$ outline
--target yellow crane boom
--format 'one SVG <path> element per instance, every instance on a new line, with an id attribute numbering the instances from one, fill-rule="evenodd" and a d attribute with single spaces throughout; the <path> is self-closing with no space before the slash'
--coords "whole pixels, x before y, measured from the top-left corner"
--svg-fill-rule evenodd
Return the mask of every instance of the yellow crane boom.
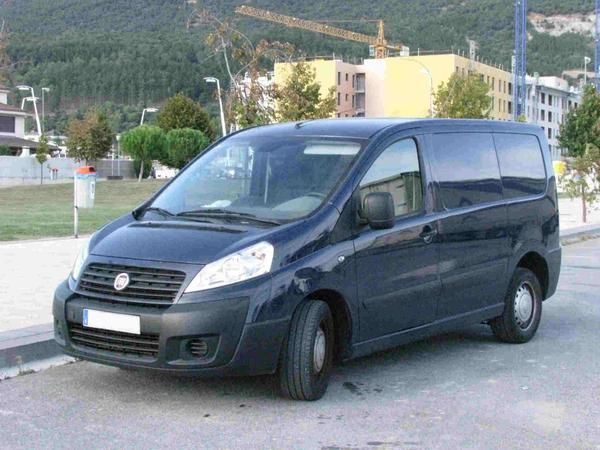
<path id="1" fill-rule="evenodd" d="M 263 20 L 281 24 L 291 27 L 298 28 L 358 42 L 367 43 L 375 48 L 375 58 L 382 58 L 387 57 L 388 50 L 403 51 L 409 50 L 406 46 L 388 44 L 384 36 L 384 24 L 383 20 L 378 20 L 378 32 L 377 36 L 372 36 L 335 27 L 322 23 L 310 20 L 302 19 L 252 7 L 250 6 L 242 5 L 235 8 L 236 13 Z"/>

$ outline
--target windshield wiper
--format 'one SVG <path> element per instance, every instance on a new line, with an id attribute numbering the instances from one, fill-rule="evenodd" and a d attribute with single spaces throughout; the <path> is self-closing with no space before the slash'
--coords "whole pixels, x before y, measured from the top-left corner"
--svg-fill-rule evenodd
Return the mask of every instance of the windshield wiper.
<path id="1" fill-rule="evenodd" d="M 275 225 L 281 225 L 281 222 L 273 219 L 268 219 L 260 218 L 255 215 L 249 213 L 239 212 L 224 209 L 214 208 L 204 208 L 206 209 L 201 209 L 185 211 L 176 214 L 176 216 L 189 217 L 207 217 L 231 219 L 237 219 L 246 220 L 254 222 Z"/>
<path id="2" fill-rule="evenodd" d="M 145 208 L 143 211 L 144 214 L 148 212 L 156 212 L 165 217 L 171 217 L 175 215 L 171 212 L 163 208 L 150 206 L 150 207 Z"/>

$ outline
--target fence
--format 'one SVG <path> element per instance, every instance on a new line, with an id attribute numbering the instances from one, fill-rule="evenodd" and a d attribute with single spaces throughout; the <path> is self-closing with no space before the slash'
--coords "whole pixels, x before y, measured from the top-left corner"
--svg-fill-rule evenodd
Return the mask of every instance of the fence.
<path id="1" fill-rule="evenodd" d="M 42 174 L 44 182 L 59 182 L 73 179 L 74 169 L 84 164 L 69 158 L 51 158 L 44 163 L 40 172 L 40 165 L 34 157 L 26 157 L 0 156 L 0 185 L 10 185 L 31 184 L 40 183 L 40 174 Z M 107 176 L 120 174 L 125 178 L 134 178 L 133 162 L 130 160 L 119 160 L 103 159 L 89 163 L 96 168 L 99 178 L 106 178 Z"/>

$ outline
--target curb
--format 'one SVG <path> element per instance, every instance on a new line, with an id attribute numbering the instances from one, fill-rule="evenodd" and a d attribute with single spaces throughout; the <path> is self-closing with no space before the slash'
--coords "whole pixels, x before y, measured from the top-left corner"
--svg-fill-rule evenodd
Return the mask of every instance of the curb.
<path id="1" fill-rule="evenodd" d="M 75 360 L 65 356 L 54 340 L 53 323 L 39 325 L 0 333 L 0 379 L 29 372 L 32 366 L 44 368 L 44 361 L 48 362 L 45 366 L 64 363 Z M 600 238 L 600 225 L 596 224 L 573 228 L 561 233 L 560 241 L 563 246 L 569 245 L 589 239 Z"/>
<path id="2" fill-rule="evenodd" d="M 564 246 L 573 244 L 582 241 L 596 238 L 600 238 L 600 224 L 592 224 L 568 229 L 561 233 L 560 238 L 560 243 Z"/>
<path id="3" fill-rule="evenodd" d="M 39 325 L 6 332 L 0 332 L 0 380 L 7 374 L 18 374 L 28 372 L 31 364 L 58 357 L 64 355 L 54 340 L 53 324 L 49 324 Z"/>

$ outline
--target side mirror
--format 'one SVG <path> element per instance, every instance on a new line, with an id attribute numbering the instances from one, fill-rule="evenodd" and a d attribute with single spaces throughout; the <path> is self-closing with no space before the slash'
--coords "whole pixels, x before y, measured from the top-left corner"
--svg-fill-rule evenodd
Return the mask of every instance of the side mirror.
<path id="1" fill-rule="evenodd" d="M 395 223 L 395 211 L 393 197 L 389 192 L 374 192 L 366 195 L 363 204 L 363 215 L 372 229 L 388 229 L 393 227 Z"/>

